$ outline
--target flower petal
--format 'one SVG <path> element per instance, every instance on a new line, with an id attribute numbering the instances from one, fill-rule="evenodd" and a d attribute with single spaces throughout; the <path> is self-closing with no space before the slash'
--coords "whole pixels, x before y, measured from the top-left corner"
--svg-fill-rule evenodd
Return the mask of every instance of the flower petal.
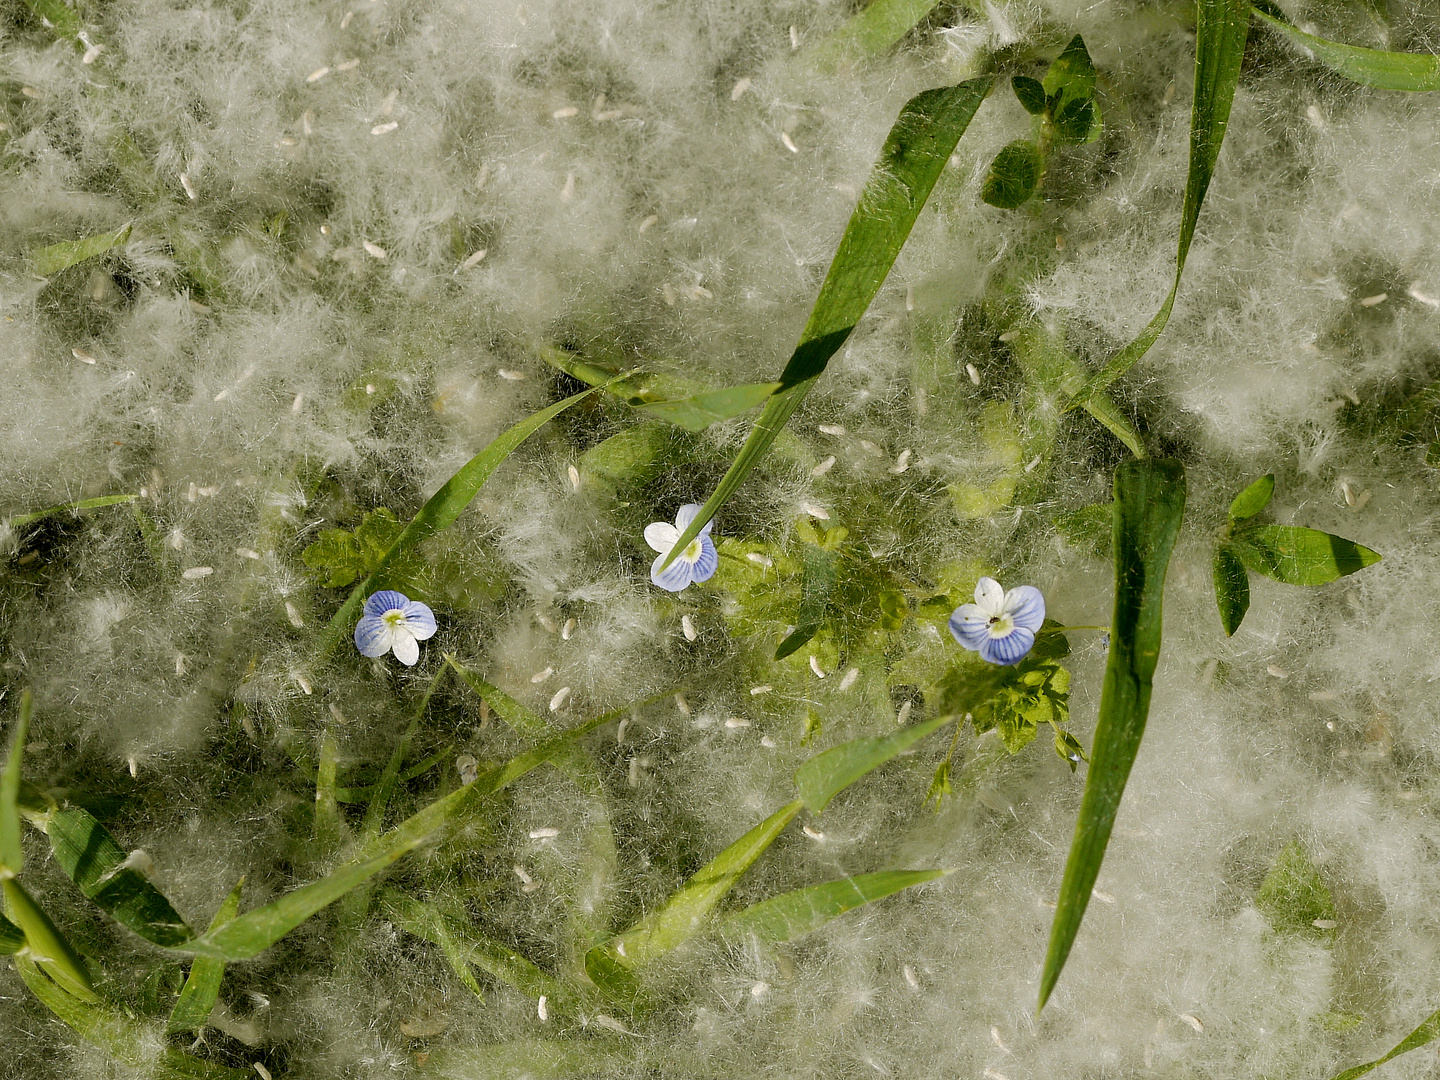
<path id="1" fill-rule="evenodd" d="M 951 632 L 959 644 L 972 651 L 979 649 L 983 641 L 989 639 L 988 626 L 988 617 L 981 608 L 973 604 L 965 604 L 957 608 L 951 615 L 948 625 Z"/>
<path id="2" fill-rule="evenodd" d="M 398 591 L 390 590 L 382 590 L 374 593 L 366 600 L 363 609 L 365 615 L 379 616 L 390 610 L 403 609 L 408 602 L 408 597 Z"/>
<path id="3" fill-rule="evenodd" d="M 699 538 L 701 549 L 693 567 L 693 581 L 698 583 L 708 580 L 718 570 L 718 552 L 713 542 L 709 536 L 702 532 Z"/>
<path id="4" fill-rule="evenodd" d="M 676 521 L 677 537 L 686 530 L 703 508 L 702 504 L 689 503 L 681 506 L 677 513 Z M 709 534 L 714 522 L 713 518 L 704 525 L 700 531 L 701 536 Z"/>
<path id="5" fill-rule="evenodd" d="M 357 622 L 354 637 L 358 651 L 364 656 L 371 658 L 382 656 L 391 649 L 391 629 L 383 620 L 379 614 L 366 614 Z"/>
<path id="6" fill-rule="evenodd" d="M 644 531 L 644 537 L 648 545 L 657 552 L 668 553 L 674 546 L 680 535 L 675 526 L 667 522 L 655 522 L 648 525 Z"/>
<path id="7" fill-rule="evenodd" d="M 982 658 L 989 662 L 1001 665 L 1010 665 L 1016 663 L 1026 655 L 1034 645 L 1035 637 L 1034 632 L 1026 628 L 1017 627 L 1004 637 L 989 638 L 981 644 L 979 651 Z"/>
<path id="8" fill-rule="evenodd" d="M 393 649 L 396 658 L 407 666 L 413 666 L 419 659 L 419 646 L 414 636 L 402 628 L 397 628 L 394 634 Z"/>
<path id="9" fill-rule="evenodd" d="M 1032 586 L 1021 586 L 1006 593 L 1003 608 L 1011 617 L 1016 626 L 1034 631 L 1039 629 L 1044 622 L 1046 611 L 1044 598 L 1040 591 Z"/>
<path id="10" fill-rule="evenodd" d="M 665 557 L 664 552 L 652 563 L 651 576 L 652 584 L 671 592 L 679 592 L 689 586 L 693 579 L 694 566 L 682 556 L 678 556 L 662 573 L 660 569 Z"/>
<path id="11" fill-rule="evenodd" d="M 421 601 L 409 601 L 402 609 L 405 621 L 404 626 L 417 640 L 426 640 L 435 634 L 437 630 L 437 624 L 432 609 Z"/>
<path id="12" fill-rule="evenodd" d="M 978 582 L 974 593 L 976 605 L 980 607 L 988 616 L 1002 615 L 1004 598 L 1004 590 L 997 581 L 988 577 L 981 577 Z"/>

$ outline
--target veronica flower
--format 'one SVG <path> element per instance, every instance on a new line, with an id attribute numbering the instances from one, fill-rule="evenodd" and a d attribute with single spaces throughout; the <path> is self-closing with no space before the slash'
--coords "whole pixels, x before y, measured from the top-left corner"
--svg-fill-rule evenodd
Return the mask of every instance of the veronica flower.
<path id="1" fill-rule="evenodd" d="M 706 524 L 698 536 L 679 552 L 668 568 L 661 570 L 662 565 L 683 532 L 693 521 L 701 509 L 701 505 L 692 503 L 680 506 L 674 526 L 666 522 L 653 522 L 644 529 L 645 540 L 652 549 L 660 553 L 652 565 L 651 580 L 657 586 L 670 592 L 680 592 L 694 582 L 706 582 L 718 569 L 718 553 L 709 534 L 713 521 Z"/>
<path id="2" fill-rule="evenodd" d="M 1021 586 L 1007 592 L 992 578 L 981 576 L 975 590 L 975 604 L 962 604 L 952 613 L 948 624 L 953 636 L 966 649 L 978 652 L 983 660 L 1000 665 L 1015 664 L 1027 654 L 1035 643 L 1035 634 L 1045 619 L 1045 602 L 1039 590 L 1031 586 Z"/>
<path id="3" fill-rule="evenodd" d="M 355 643 L 361 654 L 372 658 L 379 657 L 392 650 L 399 661 L 412 667 L 419 658 L 418 641 L 428 639 L 436 633 L 437 626 L 433 611 L 424 603 L 411 600 L 399 591 L 383 590 L 371 595 L 365 602 L 362 615 L 355 630 Z"/>

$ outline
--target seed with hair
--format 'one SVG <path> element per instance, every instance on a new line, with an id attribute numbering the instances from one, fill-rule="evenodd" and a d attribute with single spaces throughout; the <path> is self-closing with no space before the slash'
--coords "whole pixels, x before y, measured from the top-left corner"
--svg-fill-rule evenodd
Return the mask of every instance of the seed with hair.
<path id="1" fill-rule="evenodd" d="M 572 692 L 572 688 L 568 686 L 564 686 L 558 690 L 549 702 L 549 709 L 553 712 L 557 711 L 565 705 Z"/>
<path id="2" fill-rule="evenodd" d="M 529 838 L 533 840 L 547 840 L 556 838 L 560 833 L 559 828 L 549 827 L 544 827 L 530 830 L 528 834 Z"/>
<path id="3" fill-rule="evenodd" d="M 750 720 L 738 717 L 731 717 L 725 721 L 725 728 L 733 730 L 743 729 L 750 727 Z"/>
<path id="4" fill-rule="evenodd" d="M 456 760 L 456 765 L 462 784 L 467 786 L 475 782 L 478 778 L 479 772 L 477 759 L 472 755 L 467 754 L 459 756 Z"/>
<path id="5" fill-rule="evenodd" d="M 768 684 L 751 687 L 749 692 L 753 696 L 759 696 L 771 692 L 774 688 Z"/>
<path id="6" fill-rule="evenodd" d="M 826 835 L 821 831 L 808 824 L 802 827 L 802 832 L 808 837 L 816 841 L 823 841 Z"/>
<path id="7" fill-rule="evenodd" d="M 846 429 L 843 425 L 835 424 L 823 424 L 818 426 L 819 431 L 826 434 L 839 437 L 846 435 Z"/>
<path id="8" fill-rule="evenodd" d="M 851 688 L 859 677 L 861 670 L 857 667 L 852 667 L 846 673 L 838 685 L 839 691 L 845 691 Z"/>
<path id="9" fill-rule="evenodd" d="M 318 81 L 331 72 L 331 69 L 327 66 L 323 66 L 313 71 L 306 77 L 305 82 L 308 84 L 312 84 Z"/>
<path id="10" fill-rule="evenodd" d="M 642 220 L 638 228 L 638 232 L 642 234 L 659 221 L 658 215 L 651 214 Z"/>
<path id="11" fill-rule="evenodd" d="M 287 600 L 284 605 L 287 618 L 291 625 L 297 629 L 303 628 L 305 624 L 300 612 L 296 607 L 293 602 Z"/>
<path id="12" fill-rule="evenodd" d="M 581 480 L 579 471 L 573 463 L 567 467 L 567 473 L 573 490 L 577 493 L 581 490 Z"/>
<path id="13" fill-rule="evenodd" d="M 537 1016 L 542 1023 L 548 1022 L 549 1015 L 548 1010 L 548 999 L 546 995 L 541 995 L 538 1000 L 537 1005 Z"/>
<path id="14" fill-rule="evenodd" d="M 1190 1014 L 1180 1014 L 1179 1019 L 1191 1026 L 1197 1032 L 1203 1032 L 1204 1028 L 1202 1022 L 1197 1018 Z"/>
<path id="15" fill-rule="evenodd" d="M 183 188 L 189 199 L 194 200 L 198 198 L 198 193 L 189 175 L 185 172 L 181 172 L 178 177 Z"/>
<path id="16" fill-rule="evenodd" d="M 819 520 L 829 520 L 830 516 L 829 512 L 822 507 L 809 502 L 801 502 L 800 507 L 801 511 Z"/>
<path id="17" fill-rule="evenodd" d="M 359 66 L 360 59 L 349 59 L 336 65 L 334 71 L 339 72 L 349 71 Z"/>
<path id="18" fill-rule="evenodd" d="M 799 154 L 799 149 L 793 141 L 788 132 L 781 132 L 781 141 L 786 148 L 793 153 Z"/>
<path id="19" fill-rule="evenodd" d="M 812 671 L 817 677 L 822 679 L 828 677 L 821 667 L 817 658 L 813 653 L 809 658 L 809 665 Z"/>
<path id="20" fill-rule="evenodd" d="M 698 633 L 690 615 L 686 614 L 681 617 L 682 631 L 686 639 L 693 642 L 698 639 Z"/>
<path id="21" fill-rule="evenodd" d="M 579 107 L 573 106 L 567 106 L 557 109 L 552 112 L 552 118 L 559 120 L 571 118 L 579 114 Z"/>
<path id="22" fill-rule="evenodd" d="M 1384 302 L 1388 299 L 1388 293 L 1382 291 L 1381 293 L 1366 297 L 1359 301 L 1360 305 L 1367 308 L 1376 306 Z"/>
<path id="23" fill-rule="evenodd" d="M 498 369 L 497 374 L 503 379 L 510 381 L 522 381 L 526 380 L 527 376 L 524 372 L 506 369 Z"/>
<path id="24" fill-rule="evenodd" d="M 253 560 L 259 560 L 261 556 L 259 552 L 249 548 L 241 547 L 235 549 L 235 553 L 240 557 Z"/>
<path id="25" fill-rule="evenodd" d="M 737 101 L 749 89 L 752 84 L 752 80 L 747 77 L 742 77 L 733 85 L 730 95 L 732 101 Z"/>
<path id="26" fill-rule="evenodd" d="M 982 383 L 978 369 L 973 364 L 967 363 L 965 369 L 973 385 L 978 386 Z"/>
<path id="27" fill-rule="evenodd" d="M 205 566 L 200 566 L 187 569 L 180 575 L 187 580 L 198 580 L 211 575 L 214 573 L 213 567 Z"/>
<path id="28" fill-rule="evenodd" d="M 897 458 L 895 465 L 890 469 L 890 473 L 898 475 L 908 470 L 912 451 L 908 448 L 901 451 Z"/>
<path id="29" fill-rule="evenodd" d="M 811 474 L 816 477 L 823 476 L 834 466 L 836 459 L 835 455 L 830 455 L 811 470 Z"/>
<path id="30" fill-rule="evenodd" d="M 477 265 L 480 261 L 484 259 L 488 252 L 487 248 L 480 248 L 467 257 L 462 263 L 459 268 L 461 270 L 467 270 Z"/>
<path id="31" fill-rule="evenodd" d="M 568 640 L 572 637 L 577 625 L 577 620 L 573 618 L 569 618 L 565 623 L 561 630 L 561 635 L 562 640 Z"/>
<path id="32" fill-rule="evenodd" d="M 385 249 L 370 241 L 367 240 L 362 243 L 363 248 L 368 255 L 378 260 L 384 260 L 389 256 Z"/>

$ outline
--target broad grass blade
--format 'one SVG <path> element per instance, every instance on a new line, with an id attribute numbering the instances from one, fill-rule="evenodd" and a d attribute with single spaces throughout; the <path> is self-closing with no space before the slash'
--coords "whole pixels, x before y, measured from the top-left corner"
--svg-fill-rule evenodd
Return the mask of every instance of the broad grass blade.
<path id="1" fill-rule="evenodd" d="M 1440 56 L 1382 51 L 1346 45 L 1308 34 L 1294 26 L 1279 8 L 1272 3 L 1259 2 L 1252 5 L 1253 14 L 1311 54 L 1317 61 L 1351 81 L 1378 89 L 1413 92 L 1440 91 Z"/>
<path id="2" fill-rule="evenodd" d="M 355 587 L 322 633 L 318 649 L 323 656 L 335 647 L 341 639 L 353 631 L 365 599 L 382 585 L 387 568 L 401 553 L 452 524 L 502 462 L 531 435 L 551 419 L 600 389 L 596 387 L 572 396 L 534 414 L 500 435 L 449 479 L 424 505 L 381 558 L 374 571 Z"/>
<path id="3" fill-rule="evenodd" d="M 1190 156 L 1173 285 L 1160 310 L 1138 336 L 1113 356 L 1072 398 L 1066 408 L 1083 407 L 1094 394 L 1110 385 L 1141 359 L 1158 338 L 1170 318 L 1200 211 L 1218 157 L 1238 82 L 1248 31 L 1250 6 L 1248 0 L 1197 0 L 1197 48 L 1194 95 L 1190 134 Z"/>
<path id="4" fill-rule="evenodd" d="M 789 941 L 809 933 L 846 912 L 909 887 L 941 878 L 952 871 L 940 869 L 886 871 L 859 875 L 785 893 L 747 908 L 725 919 L 721 932 L 732 937 L 753 934 L 764 940 L 775 942 Z"/>
<path id="5" fill-rule="evenodd" d="M 1430 1016 L 1405 1038 L 1382 1057 L 1344 1071 L 1334 1076 L 1331 1080 L 1355 1080 L 1398 1056 L 1425 1045 L 1440 1036 L 1440 1010 Z"/>
<path id="6" fill-rule="evenodd" d="M 22 527 L 56 514 L 65 512 L 78 513 L 82 511 L 135 502 L 139 496 L 132 494 L 99 497 L 62 504 L 31 513 L 14 515 L 5 521 L 11 529 Z"/>
<path id="7" fill-rule="evenodd" d="M 747 441 L 713 493 L 673 548 L 670 558 L 683 551 L 756 466 L 835 353 L 846 340 L 880 288 L 957 143 L 992 86 L 994 77 L 984 76 L 953 86 L 926 91 L 907 102 L 890 132 L 845 231 L 800 340 L 780 378 L 780 388 L 769 398 Z"/>
<path id="8" fill-rule="evenodd" d="M 810 759 L 797 769 L 795 779 L 802 804 L 813 813 L 820 813 L 835 795 L 953 719 L 953 715 L 946 714 L 904 728 L 889 735 L 857 739 L 829 749 Z"/>
<path id="9" fill-rule="evenodd" d="M 166 1025 L 167 1034 L 202 1031 L 215 1005 L 226 965 L 223 960 L 205 956 L 198 956 L 193 960 L 189 974 Z M 243 876 L 226 898 L 209 926 L 208 931 L 216 931 L 234 919 L 238 914 L 244 880 Z"/>
<path id="10" fill-rule="evenodd" d="M 101 234 L 72 241 L 65 241 L 43 247 L 32 252 L 30 257 L 31 269 L 37 276 L 45 277 L 104 253 L 126 242 L 132 227 L 128 224 L 113 232 Z"/>
<path id="11" fill-rule="evenodd" d="M 25 935 L 21 929 L 4 916 L 0 916 L 0 955 L 12 955 L 25 946 Z"/>
<path id="12" fill-rule="evenodd" d="M 45 830 L 56 861 L 87 897 L 110 916 L 146 940 L 163 947 L 180 947 L 194 937 L 194 933 L 165 897 L 141 872 L 129 865 L 126 852 L 98 820 L 79 807 L 69 807 L 50 814 Z"/>
<path id="13" fill-rule="evenodd" d="M 1124 462 L 1115 470 L 1113 548 L 1115 572 L 1115 601 L 1109 649 L 1091 761 L 1076 828 L 1063 879 L 1041 980 L 1038 1008 L 1044 1009 L 1071 949 L 1101 865 L 1128 776 L 1139 749 L 1148 714 L 1153 678 L 1161 643 L 1163 590 L 1166 572 L 1183 513 L 1186 491 L 1184 468 L 1178 461 L 1148 459 Z"/>
<path id="14" fill-rule="evenodd" d="M 635 969 L 677 947 L 702 928 L 709 913 L 801 810 L 803 804 L 797 800 L 786 805 L 746 833 L 693 875 L 689 882 L 672 896 L 665 905 L 622 934 L 589 950 L 585 960 L 586 971 L 597 986 L 612 993 L 629 991 L 632 985 L 630 974 Z"/>

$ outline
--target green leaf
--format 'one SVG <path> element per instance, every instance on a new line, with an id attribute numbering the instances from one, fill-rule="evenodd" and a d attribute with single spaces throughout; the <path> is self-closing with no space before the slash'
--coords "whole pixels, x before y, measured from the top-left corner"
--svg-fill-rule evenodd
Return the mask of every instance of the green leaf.
<path id="1" fill-rule="evenodd" d="M 1080 761 L 1090 761 L 1079 741 L 1070 733 L 1058 725 L 1054 725 L 1054 748 L 1057 755 L 1068 764 L 1072 772 L 1075 772 Z"/>
<path id="2" fill-rule="evenodd" d="M 781 660 L 797 651 L 817 633 L 825 619 L 829 602 L 838 578 L 834 556 L 829 552 L 813 544 L 804 544 L 802 554 L 803 565 L 802 594 L 796 628 L 779 644 L 774 655 L 774 660 Z"/>
<path id="3" fill-rule="evenodd" d="M 397 742 L 378 782 L 361 823 L 360 834 L 364 839 L 368 840 L 380 835 L 383 819 L 399 777 L 405 757 L 433 696 L 449 668 L 442 666 L 431 680 L 405 731 Z"/>
<path id="4" fill-rule="evenodd" d="M 578 463 L 582 476 L 592 476 L 616 488 L 626 484 L 643 484 L 659 475 L 666 469 L 666 456 L 671 446 L 671 432 L 662 424 L 655 421 L 626 428 L 587 450 Z"/>
<path id="5" fill-rule="evenodd" d="M 820 813 L 835 795 L 953 719 L 953 714 L 948 713 L 917 724 L 911 725 L 887 735 L 853 740 L 827 750 L 805 762 L 796 771 L 795 780 L 803 805 L 813 813 Z"/>
<path id="6" fill-rule="evenodd" d="M 1341 44 L 1306 33 L 1296 28 L 1275 4 L 1261 2 L 1251 6 L 1255 15 L 1311 54 L 1317 61 L 1351 81 L 1378 89 L 1414 92 L 1440 91 L 1440 57 L 1433 55 L 1380 51 Z"/>
<path id="7" fill-rule="evenodd" d="M 1251 518 L 1263 511 L 1269 504 L 1273 496 L 1275 483 L 1273 474 L 1266 474 L 1252 483 L 1236 496 L 1229 507 L 1228 516 L 1233 523 Z"/>
<path id="8" fill-rule="evenodd" d="M 126 242 L 131 232 L 131 226 L 127 224 L 116 231 L 71 241 L 64 241 L 37 249 L 30 254 L 31 271 L 38 276 L 45 277 L 104 253 Z"/>
<path id="9" fill-rule="evenodd" d="M 1391 1050 L 1379 1058 L 1339 1073 L 1331 1080 L 1354 1080 L 1393 1059 L 1405 1053 L 1425 1045 L 1440 1036 L 1440 1010 L 1430 1016 Z"/>
<path id="10" fill-rule="evenodd" d="M 28 689 L 22 693 L 17 718 L 11 732 L 9 751 L 4 771 L 0 776 L 0 870 L 17 875 L 23 868 L 23 849 L 21 841 L 21 825 L 18 807 L 22 778 L 24 744 L 33 707 L 32 693 Z"/>
<path id="11" fill-rule="evenodd" d="M 189 974 L 168 1020 L 166 1028 L 167 1034 L 202 1031 L 215 1005 L 226 965 L 224 961 L 213 957 L 197 956 L 192 962 Z M 209 926 L 208 931 L 216 931 L 234 919 L 238 913 L 244 879 L 242 877 L 225 899 Z"/>
<path id="12" fill-rule="evenodd" d="M 1047 95 L 1040 81 L 1026 76 L 1013 76 L 1012 81 L 1012 88 L 1016 96 L 1026 111 L 1033 115 L 1040 115 L 1045 111 Z"/>
<path id="13" fill-rule="evenodd" d="M 25 936 L 23 931 L 16 925 L 0 914 L 0 955 L 12 955 L 25 946 Z"/>
<path id="14" fill-rule="evenodd" d="M 305 565 L 320 576 L 322 584 L 328 587 L 342 587 L 376 570 L 405 527 L 388 508 L 381 507 L 365 514 L 356 530 L 327 529 L 320 532 L 315 540 L 300 555 Z"/>
<path id="15" fill-rule="evenodd" d="M 934 9 L 938 0 L 874 0 L 823 39 L 807 56 L 823 69 L 832 70 L 845 64 L 882 52 L 897 42 Z"/>
<path id="16" fill-rule="evenodd" d="M 1072 398 L 1066 408 L 1082 407 L 1096 392 L 1106 388 L 1142 358 L 1164 330 L 1172 311 L 1200 212 L 1223 140 L 1240 72 L 1248 32 L 1249 0 L 1197 0 L 1197 48 L 1190 136 L 1190 156 L 1173 285 L 1160 310 L 1135 339 L 1118 351 Z"/>
<path id="17" fill-rule="evenodd" d="M 58 40 L 75 39 L 82 27 L 81 19 L 78 13 L 61 0 L 26 0 L 26 5 L 53 33 Z"/>
<path id="18" fill-rule="evenodd" d="M 25 934 L 27 955 L 68 995 L 84 1001 L 98 1001 L 86 965 L 70 943 L 16 879 L 7 878 L 0 882 L 8 918 Z"/>
<path id="19" fill-rule="evenodd" d="M 1115 599 L 1110 642 L 1092 754 L 1075 834 L 1066 865 L 1041 980 L 1039 1007 L 1043 1010 L 1070 952 L 1101 865 L 1128 776 L 1143 736 L 1161 641 L 1163 588 L 1168 564 L 1183 513 L 1186 491 L 1184 468 L 1177 460 L 1124 461 L 1116 470 L 1114 535 Z"/>
<path id="20" fill-rule="evenodd" d="M 692 541 L 752 471 L 860 319 L 883 282 L 958 141 L 994 82 L 986 75 L 954 86 L 927 91 L 907 101 L 892 129 L 846 229 L 799 342 L 780 378 L 780 388 L 769 398 L 746 443 L 706 503 L 672 549 L 672 559 Z"/>
<path id="21" fill-rule="evenodd" d="M 323 656 L 352 632 L 366 598 L 375 591 L 388 567 L 421 541 L 446 528 L 454 522 L 501 463 L 526 439 L 551 419 L 601 388 L 593 388 L 581 392 L 532 415 L 500 435 L 458 471 L 433 495 L 381 556 L 373 570 L 350 594 L 322 633 L 317 647 Z"/>
<path id="22" fill-rule="evenodd" d="M 1259 525 L 1236 530 L 1230 546 L 1246 567 L 1265 576 L 1291 585 L 1318 585 L 1330 582 L 1380 561 L 1381 555 L 1368 548 L 1332 534 L 1297 526 Z"/>
<path id="23" fill-rule="evenodd" d="M 1316 922 L 1333 923 L 1336 914 L 1332 895 L 1299 841 L 1292 841 L 1278 856 L 1256 894 L 1255 907 L 1267 918 L 1273 930 L 1322 939 L 1331 936 L 1331 927 L 1315 926 Z"/>
<path id="24" fill-rule="evenodd" d="M 1213 580 L 1216 599 L 1223 627 L 1227 636 L 1232 636 L 1239 627 L 1248 609 L 1250 598 L 1248 579 L 1244 566 L 1230 545 L 1222 544 L 1216 548 L 1214 559 Z"/>
<path id="25" fill-rule="evenodd" d="M 713 424 L 736 417 L 764 403 L 780 387 L 778 382 L 735 386 L 724 389 L 702 393 L 684 399 L 651 402 L 637 407 L 637 411 L 671 423 L 693 432 L 702 431 Z"/>
<path id="26" fill-rule="evenodd" d="M 799 800 L 789 803 L 747 832 L 694 874 L 689 881 L 661 907 L 627 931 L 595 947 L 586 954 L 585 969 L 597 986 L 611 993 L 625 993 L 632 989 L 631 971 L 678 947 L 701 928 L 710 912 L 801 810 L 803 804 Z"/>
<path id="27" fill-rule="evenodd" d="M 133 503 L 139 498 L 136 494 L 105 496 L 72 502 L 25 514 L 18 514 L 7 519 L 6 524 L 12 528 L 22 527 L 56 514 L 65 512 L 78 513 L 83 511 L 115 505 Z"/>
<path id="28" fill-rule="evenodd" d="M 1099 111 L 1094 99 L 1096 72 L 1081 35 L 1076 35 L 1048 69 L 1041 85 L 1056 142 L 1081 144 L 1099 138 L 1101 127 Z"/>
<path id="29" fill-rule="evenodd" d="M 952 871 L 938 869 L 886 871 L 859 875 L 785 893 L 749 907 L 724 919 L 721 932 L 732 937 L 753 934 L 765 941 L 782 942 L 793 940 L 811 932 L 833 919 L 855 908 L 916 885 L 942 878 Z"/>
<path id="30" fill-rule="evenodd" d="M 1044 158 L 1038 146 L 1026 139 L 1018 139 L 1004 146 L 992 162 L 982 187 L 981 198 L 988 204 L 999 208 L 1010 209 L 1017 208 L 1033 196 L 1044 169 Z"/>
<path id="31" fill-rule="evenodd" d="M 130 865 L 126 852 L 91 814 L 79 807 L 67 807 L 50 815 L 45 828 L 56 861 L 87 897 L 115 920 L 154 944 L 164 947 L 181 946 L 195 936 L 169 902 L 142 873 Z"/>

